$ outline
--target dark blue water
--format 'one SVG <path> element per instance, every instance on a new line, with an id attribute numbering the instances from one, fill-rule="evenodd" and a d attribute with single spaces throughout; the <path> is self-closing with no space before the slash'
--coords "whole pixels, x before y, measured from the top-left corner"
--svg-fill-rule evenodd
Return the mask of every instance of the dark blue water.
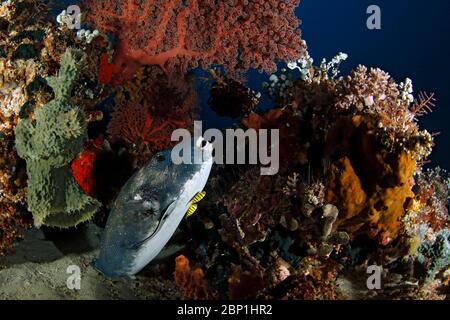
<path id="1" fill-rule="evenodd" d="M 311 55 L 317 58 L 328 57 L 340 50 L 349 54 L 349 58 L 342 68 L 346 71 L 359 64 L 383 68 L 399 81 L 407 77 L 413 78 L 416 94 L 420 91 L 436 92 L 437 105 L 433 113 L 421 119 L 422 126 L 431 132 L 442 132 L 436 139 L 436 146 L 431 157 L 434 163 L 450 170 L 450 90 L 449 86 L 450 68 L 450 0 L 431 0 L 427 1 L 411 0 L 385 0 L 381 1 L 355 0 L 303 0 L 298 10 L 298 16 L 302 18 L 304 38 L 308 43 Z M 366 29 L 366 8 L 373 3 L 379 5 L 382 13 L 382 29 L 374 31 Z"/>
<path id="2" fill-rule="evenodd" d="M 303 0 L 297 11 L 297 15 L 302 21 L 303 38 L 307 41 L 311 56 L 319 63 L 322 58 L 330 58 L 340 51 L 349 54 L 349 59 L 341 66 L 342 74 L 347 73 L 359 64 L 363 64 L 369 67 L 379 67 L 387 71 L 398 81 L 403 81 L 407 76 L 413 80 L 415 92 L 424 91 L 436 93 L 437 105 L 432 114 L 422 117 L 421 126 L 432 132 L 442 132 L 436 139 L 436 146 L 431 157 L 434 164 L 450 169 L 450 94 L 449 87 L 450 65 L 450 45 L 449 41 L 450 31 L 450 0 L 440 0 L 421 1 L 417 0 L 384 0 L 380 1 L 354 0 Z M 381 30 L 370 30 L 365 26 L 368 16 L 366 12 L 368 5 L 377 4 L 381 9 Z M 207 127 L 215 127 L 231 123 L 231 119 L 221 119 L 205 107 L 201 114 Z M 249 86 L 261 91 L 260 83 L 266 78 L 255 72 L 249 72 Z"/>

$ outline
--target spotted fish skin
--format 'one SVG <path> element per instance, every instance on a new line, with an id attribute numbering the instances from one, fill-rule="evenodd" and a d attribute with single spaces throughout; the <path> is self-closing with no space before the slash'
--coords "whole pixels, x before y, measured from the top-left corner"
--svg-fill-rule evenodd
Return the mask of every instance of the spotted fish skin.
<path id="1" fill-rule="evenodd" d="M 191 148 L 192 164 L 174 164 L 171 159 L 171 150 L 166 150 L 157 154 L 137 172 L 130 178 L 121 190 L 110 213 L 101 242 L 100 253 L 98 259 L 94 261 L 94 267 L 106 276 L 112 278 L 131 277 L 141 270 L 156 257 L 170 239 L 185 215 L 193 204 L 201 200 L 201 193 L 208 179 L 213 161 L 211 143 L 200 144 L 192 139 L 185 142 L 185 148 Z M 194 163 L 194 153 L 195 147 L 202 155 L 202 161 L 199 165 Z"/>

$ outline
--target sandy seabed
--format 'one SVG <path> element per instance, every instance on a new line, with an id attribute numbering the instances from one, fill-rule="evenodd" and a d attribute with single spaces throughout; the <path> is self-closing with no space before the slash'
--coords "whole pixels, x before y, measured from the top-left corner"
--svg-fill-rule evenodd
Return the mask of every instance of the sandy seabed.
<path id="1" fill-rule="evenodd" d="M 23 240 L 16 246 L 11 254 L 0 258 L 0 299 L 5 300 L 23 299 L 32 300 L 51 299 L 49 300 L 65 299 L 181 299 L 182 295 L 173 281 L 164 279 L 151 271 L 151 266 L 142 272 L 135 279 L 111 280 L 98 273 L 90 264 L 97 255 L 100 231 L 95 225 L 90 224 L 65 237 L 53 240 L 41 230 L 31 229 L 26 231 Z M 67 282 L 71 274 L 67 272 L 68 266 L 79 266 L 81 273 L 81 285 L 79 290 L 69 289 Z"/>

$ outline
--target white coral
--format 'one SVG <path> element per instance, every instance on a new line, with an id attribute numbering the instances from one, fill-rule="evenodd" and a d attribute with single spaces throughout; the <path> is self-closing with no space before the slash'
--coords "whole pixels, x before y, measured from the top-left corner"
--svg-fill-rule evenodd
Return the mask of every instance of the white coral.
<path id="1" fill-rule="evenodd" d="M 100 35 L 100 31 L 96 30 L 93 31 L 89 30 L 82 29 L 78 31 L 76 36 L 78 41 L 84 41 L 88 44 L 90 44 L 94 39 Z"/>
<path id="2" fill-rule="evenodd" d="M 21 87 L 17 87 L 8 94 L 4 95 L 5 96 L 0 97 L 0 111 L 2 115 L 6 117 L 17 116 L 19 113 L 22 106 L 26 103 L 27 99 L 26 95 L 23 91 Z"/>

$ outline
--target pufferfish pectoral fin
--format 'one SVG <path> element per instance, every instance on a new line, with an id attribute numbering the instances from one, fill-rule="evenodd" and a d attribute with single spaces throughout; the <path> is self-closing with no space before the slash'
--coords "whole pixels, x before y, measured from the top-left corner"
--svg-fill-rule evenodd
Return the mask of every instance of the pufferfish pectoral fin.
<path id="1" fill-rule="evenodd" d="M 205 197 L 206 193 L 207 192 L 203 191 L 198 193 L 192 198 L 192 199 L 190 203 L 192 203 L 191 204 L 187 212 L 186 213 L 185 218 L 188 218 L 194 214 L 197 209 L 197 203 L 198 203 Z"/>

